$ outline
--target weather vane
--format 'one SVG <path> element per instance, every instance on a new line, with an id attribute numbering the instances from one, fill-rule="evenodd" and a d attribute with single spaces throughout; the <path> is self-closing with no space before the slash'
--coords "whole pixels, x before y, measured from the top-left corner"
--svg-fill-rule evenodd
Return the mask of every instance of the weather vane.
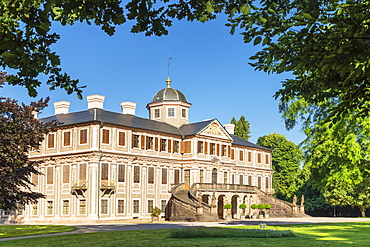
<path id="1" fill-rule="evenodd" d="M 170 57 L 166 60 L 168 60 L 168 78 L 170 75 L 170 60 L 172 60 L 172 57 Z"/>

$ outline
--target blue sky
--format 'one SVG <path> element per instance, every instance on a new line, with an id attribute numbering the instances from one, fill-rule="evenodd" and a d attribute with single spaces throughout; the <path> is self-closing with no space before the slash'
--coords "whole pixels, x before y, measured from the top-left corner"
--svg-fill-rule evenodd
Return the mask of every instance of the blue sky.
<path id="1" fill-rule="evenodd" d="M 120 102 L 129 101 L 137 103 L 136 115 L 142 117 L 148 117 L 146 106 L 157 91 L 165 87 L 168 72 L 167 59 L 171 57 L 170 74 L 172 81 L 172 87 L 183 92 L 192 105 L 190 109 L 190 122 L 196 122 L 216 118 L 223 124 L 229 123 L 232 117 L 238 118 L 243 114 L 251 125 L 251 141 L 256 142 L 259 137 L 273 132 L 285 135 L 289 140 L 298 144 L 304 139 L 304 135 L 296 128 L 291 131 L 286 131 L 283 120 L 278 112 L 278 101 L 274 100 L 273 95 L 281 86 L 281 81 L 291 75 L 269 75 L 263 72 L 256 71 L 248 64 L 250 56 L 259 49 L 251 44 L 244 44 L 242 36 L 238 34 L 230 35 L 228 28 L 224 26 L 225 20 L 221 18 L 207 23 L 189 22 L 185 21 L 177 22 L 169 30 L 169 35 L 160 37 L 147 37 L 143 34 L 131 34 L 129 24 L 118 27 L 115 35 L 111 37 L 106 34 L 97 27 L 78 23 L 72 26 L 63 27 L 55 25 L 54 29 L 62 38 L 52 47 L 61 57 L 63 70 L 75 79 L 80 79 L 80 85 L 86 85 L 83 95 L 99 94 L 105 96 L 104 109 L 112 111 L 120 112 Z M 51 103 L 48 108 L 43 111 L 40 117 L 53 115 L 53 102 L 64 100 L 71 102 L 70 111 L 80 111 L 87 108 L 86 99 L 78 100 L 75 94 L 67 95 L 64 90 L 60 89 L 49 91 L 47 86 L 43 85 L 38 89 L 39 97 L 51 96 Z M 26 89 L 19 87 L 5 86 L 0 90 L 3 96 L 15 98 L 21 102 L 27 103 L 36 99 L 29 98 Z"/>

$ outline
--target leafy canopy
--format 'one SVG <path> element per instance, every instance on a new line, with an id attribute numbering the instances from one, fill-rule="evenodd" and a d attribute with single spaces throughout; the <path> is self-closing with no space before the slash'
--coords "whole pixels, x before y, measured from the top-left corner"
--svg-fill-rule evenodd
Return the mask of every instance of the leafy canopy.
<path id="1" fill-rule="evenodd" d="M 301 176 L 302 170 L 300 166 L 303 159 L 303 153 L 299 146 L 290 141 L 287 140 L 285 136 L 280 134 L 274 133 L 265 136 L 259 137 L 257 141 L 257 145 L 263 146 L 273 150 L 272 155 L 272 167 L 275 171 L 273 175 L 273 187 L 278 198 L 286 200 L 291 199 L 298 190 L 302 184 L 302 180 Z"/>
<path id="2" fill-rule="evenodd" d="M 235 125 L 234 132 L 235 135 L 239 137 L 248 141 L 251 136 L 250 133 L 250 125 L 249 121 L 246 120 L 244 116 L 241 116 L 239 120 L 237 120 L 233 117 L 231 120 L 231 123 Z"/>
<path id="3" fill-rule="evenodd" d="M 36 168 L 41 162 L 28 160 L 28 155 L 31 150 L 39 148 L 45 134 L 49 132 L 51 128 L 55 126 L 55 122 L 44 123 L 33 117 L 34 111 L 40 111 L 47 106 L 48 99 L 34 102 L 29 105 L 21 104 L 20 106 L 17 101 L 0 97 L 0 209 L 15 209 L 17 203 L 24 204 L 34 201 L 44 196 L 39 193 L 31 191 L 32 184 L 30 180 L 31 174 L 36 175 L 40 174 Z"/>

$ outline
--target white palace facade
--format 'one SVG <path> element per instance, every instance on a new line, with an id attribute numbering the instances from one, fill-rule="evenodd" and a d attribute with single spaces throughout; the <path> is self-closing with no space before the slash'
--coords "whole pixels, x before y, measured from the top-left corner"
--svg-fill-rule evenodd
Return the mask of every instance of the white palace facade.
<path id="1" fill-rule="evenodd" d="M 193 123 L 188 122 L 190 104 L 181 92 L 172 88 L 168 77 L 167 87 L 157 92 L 147 107 L 149 111 L 149 119 L 135 116 L 136 104 L 131 102 L 121 102 L 121 112 L 111 112 L 103 109 L 104 96 L 98 95 L 87 96 L 88 109 L 77 112 L 69 112 L 69 101 L 54 102 L 55 115 L 39 120 L 43 121 L 58 120 L 58 126 L 46 136 L 39 150 L 32 150 L 29 159 L 44 161 L 38 168 L 43 175 L 32 175 L 31 180 L 34 185 L 31 190 L 43 193 L 46 197 L 33 204 L 21 206 L 15 214 L 8 218 L 18 222 L 29 223 L 74 223 L 109 222 L 150 220 L 152 207 L 159 207 L 162 211 L 161 218 L 168 220 L 214 220 L 225 218 L 224 204 L 228 203 L 232 204 L 232 217 L 239 217 L 242 212 L 237 205 L 247 203 L 247 214 L 251 213 L 250 207 L 252 203 L 269 203 L 273 206 L 271 214 L 291 214 L 292 206 L 273 198 L 271 156 L 272 150 L 259 146 L 233 135 L 233 124 L 222 126 L 217 119 Z"/>

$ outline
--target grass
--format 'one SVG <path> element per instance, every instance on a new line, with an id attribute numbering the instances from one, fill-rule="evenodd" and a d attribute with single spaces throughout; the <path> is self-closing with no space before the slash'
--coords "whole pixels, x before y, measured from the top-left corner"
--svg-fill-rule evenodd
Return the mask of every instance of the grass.
<path id="1" fill-rule="evenodd" d="M 291 225 L 271 226 L 267 226 L 265 230 L 290 230 L 294 232 L 295 237 L 283 238 L 170 238 L 172 230 L 149 230 L 129 231 L 76 234 L 42 237 L 27 239 L 0 242 L 0 246 L 35 246 L 39 247 L 46 246 L 139 246 L 179 246 L 183 247 L 198 246 L 296 246 L 349 246 L 370 246 L 370 222 L 362 222 L 360 223 L 346 223 L 324 224 Z M 250 229 L 254 227 L 244 226 L 242 227 L 232 227 L 236 229 Z"/>
<path id="2" fill-rule="evenodd" d="M 192 227 L 190 228 L 181 228 L 172 230 L 170 236 L 172 238 L 271 238 L 290 237 L 294 237 L 293 231 L 289 230 L 274 230 L 252 229 L 247 229 L 227 228 L 205 227 Z"/>
<path id="3" fill-rule="evenodd" d="M 77 229 L 78 228 L 72 226 L 54 225 L 0 225 L 0 238 L 6 238 L 33 235 L 46 234 L 64 232 L 72 231 Z"/>

